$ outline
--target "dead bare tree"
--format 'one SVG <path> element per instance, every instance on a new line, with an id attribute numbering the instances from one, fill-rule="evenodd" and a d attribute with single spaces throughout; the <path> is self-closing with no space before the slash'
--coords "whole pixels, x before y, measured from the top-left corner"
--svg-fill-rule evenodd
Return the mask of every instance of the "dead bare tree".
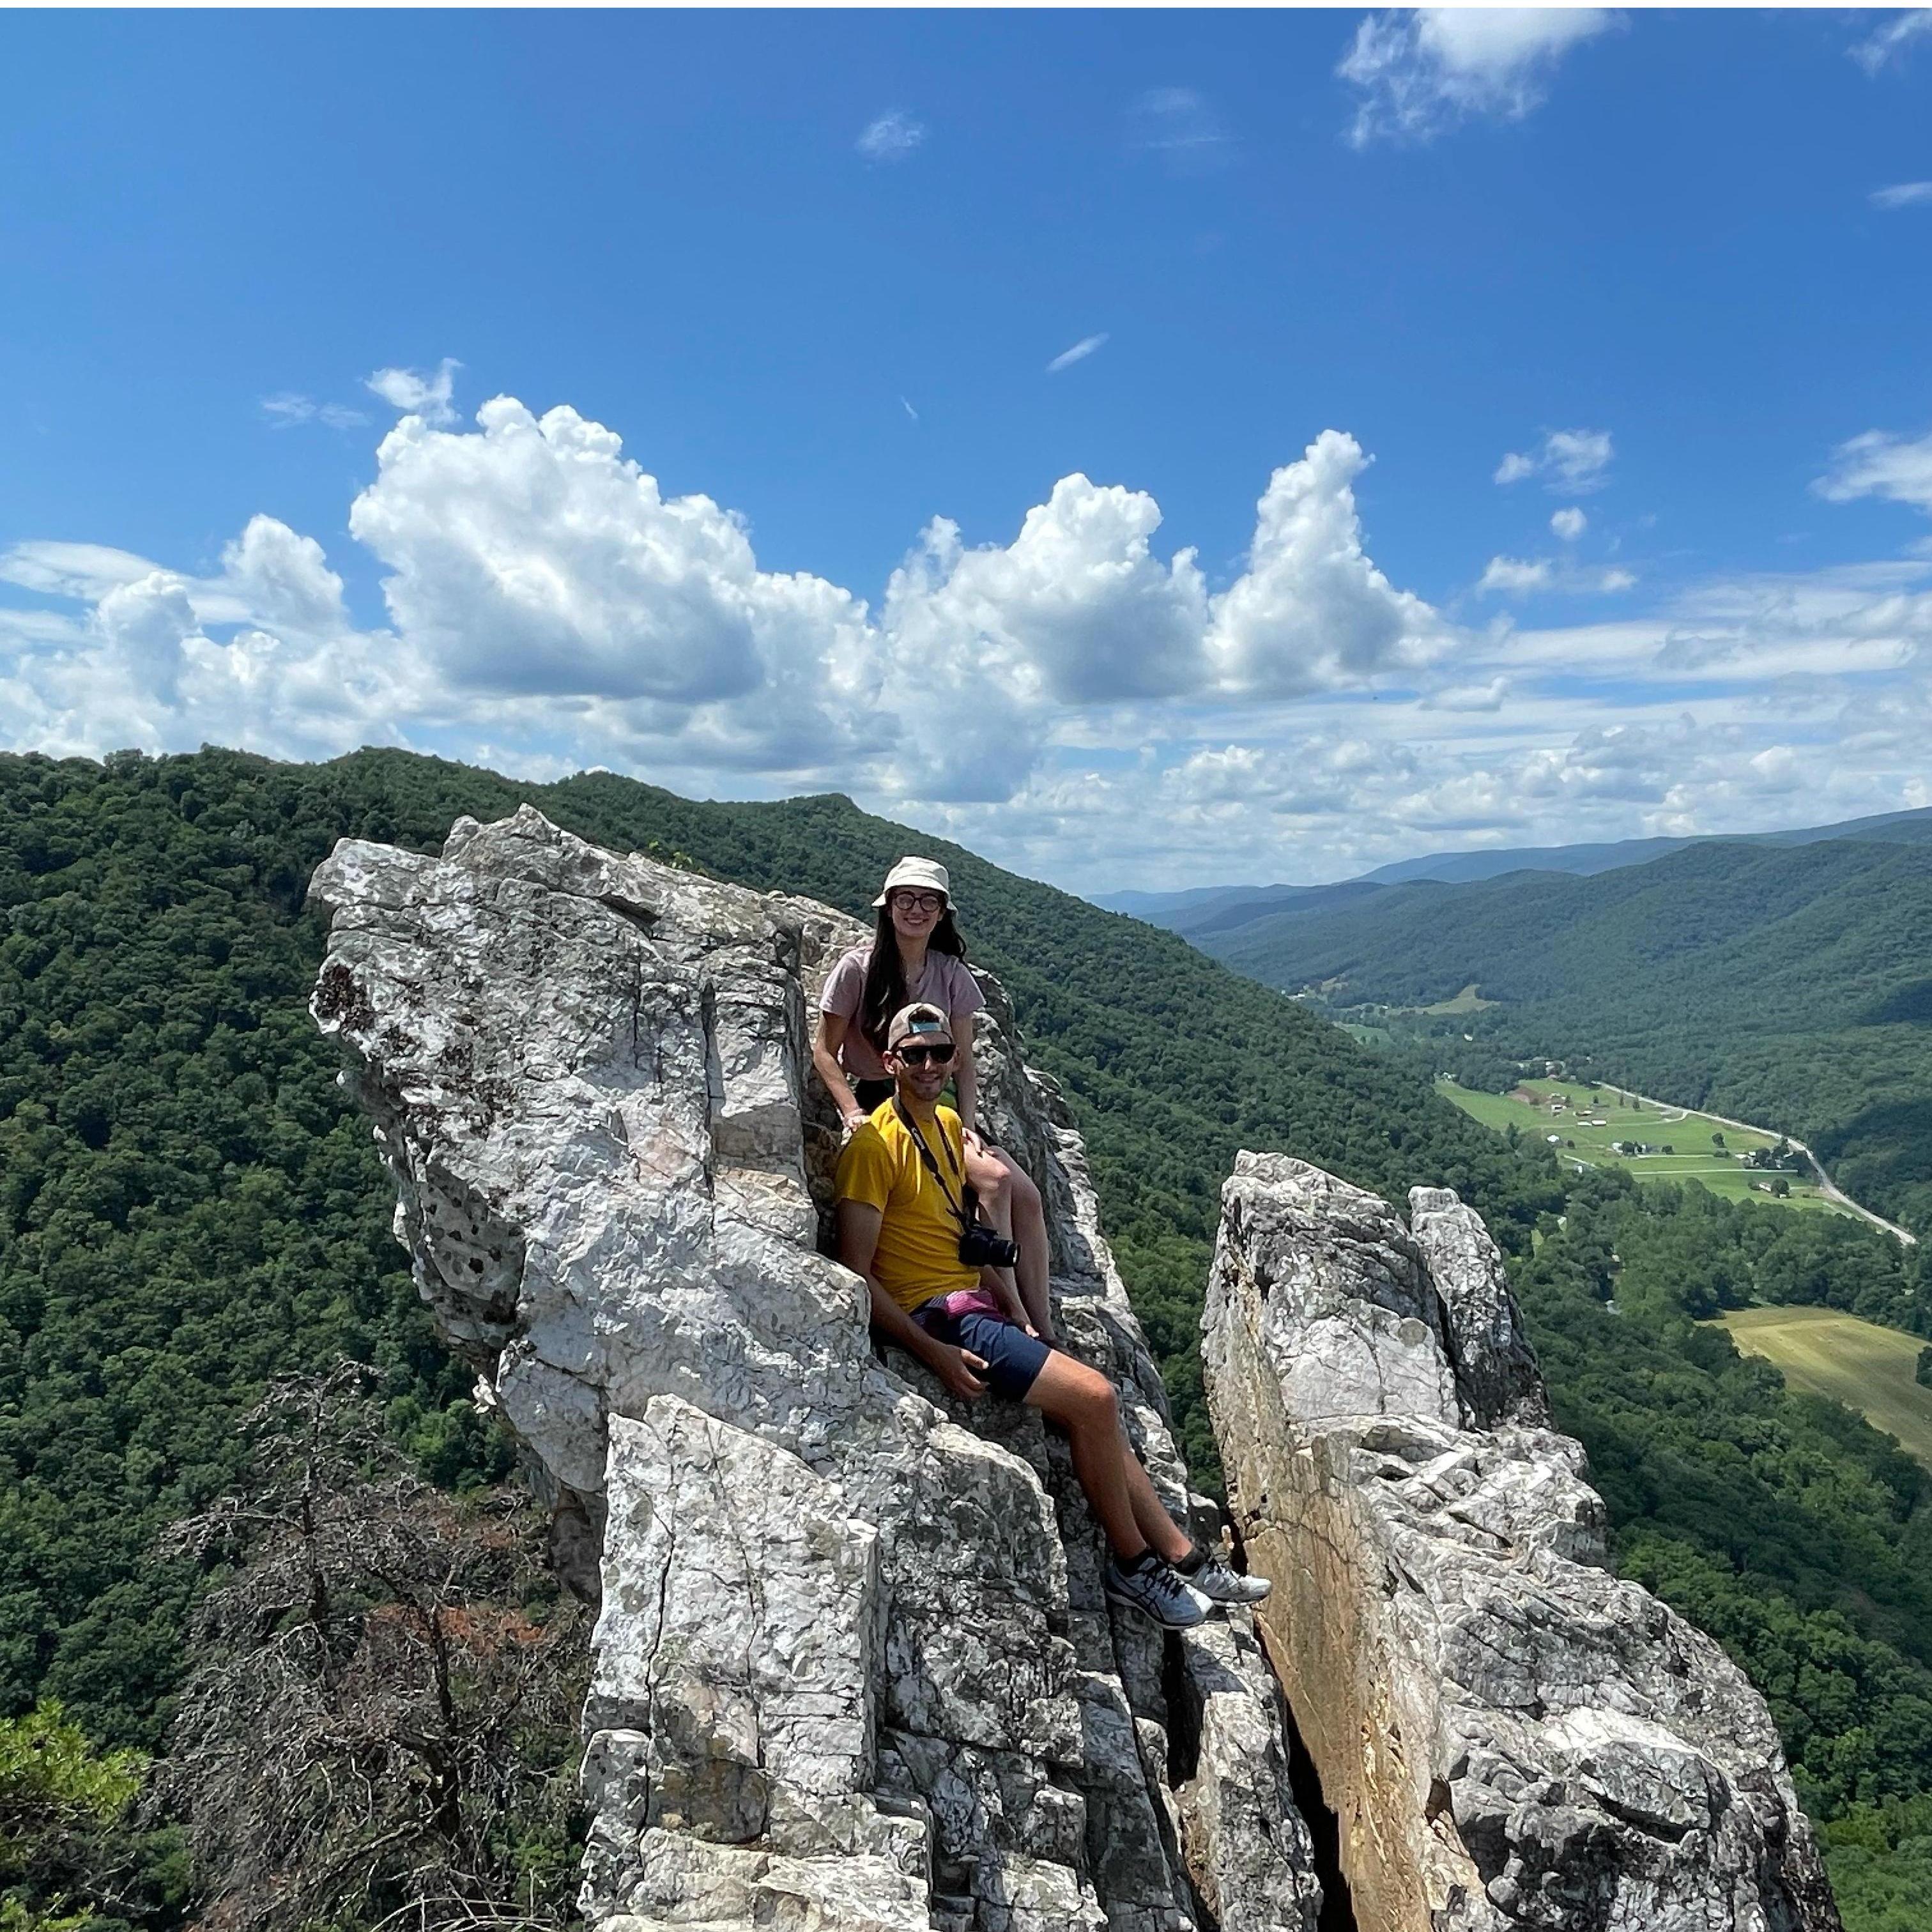
<path id="1" fill-rule="evenodd" d="M 350 1364 L 328 1375 L 280 1382 L 247 1420 L 254 1454 L 246 1484 L 171 1532 L 172 1546 L 223 1575 L 203 1600 L 191 1634 L 191 1664 L 158 1781 L 160 1800 L 185 1821 L 205 1900 L 196 1923 L 208 1932 L 286 1932 L 324 1922 L 409 1932 L 561 1924 L 568 1916 L 577 1860 L 572 1840 L 576 1718 L 583 1694 L 586 1642 L 585 1616 L 544 1567 L 541 1522 L 527 1499 L 508 1490 L 455 1498 L 422 1480 L 382 1427 L 362 1370 Z"/>

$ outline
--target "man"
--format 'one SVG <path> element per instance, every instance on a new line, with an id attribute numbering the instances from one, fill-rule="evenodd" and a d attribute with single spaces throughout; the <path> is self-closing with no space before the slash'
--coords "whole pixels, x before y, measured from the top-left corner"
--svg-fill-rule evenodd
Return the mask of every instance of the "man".
<path id="1" fill-rule="evenodd" d="M 1107 1594 L 1173 1629 L 1199 1623 L 1214 1603 L 1253 1603 L 1268 1593 L 1266 1580 L 1240 1576 L 1195 1545 L 1165 1510 L 1121 1431 L 1114 1388 L 1105 1377 L 1050 1345 L 995 1268 L 962 1260 L 961 1235 L 974 1219 L 958 1115 L 938 1102 L 953 1068 L 956 1052 L 948 1016 L 936 1006 L 914 1003 L 890 1020 L 884 1060 L 896 1090 L 854 1133 L 841 1156 L 836 1183 L 841 1259 L 868 1282 L 874 1326 L 888 1341 L 926 1363 L 956 1397 L 976 1400 L 988 1389 L 1035 1407 L 1067 1432 L 1076 1474 L 1112 1547 L 1103 1576 Z"/>

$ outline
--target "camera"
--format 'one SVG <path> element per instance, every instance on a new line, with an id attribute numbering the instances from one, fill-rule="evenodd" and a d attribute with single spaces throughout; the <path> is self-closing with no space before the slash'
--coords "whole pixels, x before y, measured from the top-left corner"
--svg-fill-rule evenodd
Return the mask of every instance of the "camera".
<path id="1" fill-rule="evenodd" d="M 963 1227 L 958 1244 L 958 1258 L 962 1265 L 976 1268 L 990 1266 L 1001 1269 L 1016 1267 L 1020 1256 L 1017 1243 L 1000 1236 L 994 1230 L 976 1220 Z"/>

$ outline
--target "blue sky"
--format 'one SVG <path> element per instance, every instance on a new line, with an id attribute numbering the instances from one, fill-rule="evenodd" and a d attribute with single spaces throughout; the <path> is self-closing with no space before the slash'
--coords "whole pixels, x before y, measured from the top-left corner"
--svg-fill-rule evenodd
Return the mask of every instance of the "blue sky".
<path id="1" fill-rule="evenodd" d="M 302 758 L 395 742 L 542 776 L 600 764 L 698 794 L 752 796 L 832 788 L 1076 888 L 1339 876 L 1422 849 L 1798 824 L 1932 801 L 1932 14 L 1900 14 L 140 15 L 0 17 L 0 744 L 68 753 L 224 742 Z"/>

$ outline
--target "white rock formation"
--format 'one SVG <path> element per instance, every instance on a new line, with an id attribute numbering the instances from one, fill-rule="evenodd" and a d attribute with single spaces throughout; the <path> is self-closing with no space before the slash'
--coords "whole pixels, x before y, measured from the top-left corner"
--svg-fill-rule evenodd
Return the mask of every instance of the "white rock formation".
<path id="1" fill-rule="evenodd" d="M 836 1126 L 806 1067 L 807 998 L 856 926 L 821 907 L 762 896 L 588 846 L 527 808 L 494 826 L 458 820 L 440 859 L 346 841 L 318 871 L 312 888 L 335 915 L 312 1010 L 344 1046 L 400 1197 L 396 1226 L 444 1333 L 467 1354 L 556 1504 L 560 1561 L 586 1589 L 601 1588 L 584 1775 L 595 1816 L 584 1904 L 612 1932 L 672 1926 L 863 1932 L 1176 1932 L 1216 1921 L 1224 1932 L 1312 1932 L 1318 1903 L 1306 1832 L 1289 1796 L 1279 1695 L 1244 1619 L 1170 1642 L 1102 1598 L 1097 1540 L 1058 1442 L 1030 1412 L 992 1401 L 949 1413 L 913 1365 L 872 1357 L 862 1283 L 818 1250 Z M 976 1049 L 988 1118 L 1042 1186 L 1054 1235 L 1057 1316 L 1070 1348 L 1116 1380 L 1128 1432 L 1174 1507 L 1190 1507 L 1156 1372 L 1098 1227 L 1082 1146 L 1051 1084 L 1023 1067 L 992 986 Z"/>
<path id="2" fill-rule="evenodd" d="M 1763 1701 L 1717 1645 L 1604 1564 L 1604 1514 L 1576 1442 L 1550 1429 L 1546 1400 L 1495 1249 L 1478 1217 L 1445 1190 L 1415 1189 L 1408 1227 L 1385 1202 L 1298 1160 L 1243 1153 L 1229 1180 L 1203 1324 L 1207 1388 L 1250 1567 L 1275 1580 L 1261 1628 L 1341 1831 L 1341 1859 L 1363 1932 L 1548 1928 L 1550 1932 L 1836 1932 L 1836 1912 Z"/>

